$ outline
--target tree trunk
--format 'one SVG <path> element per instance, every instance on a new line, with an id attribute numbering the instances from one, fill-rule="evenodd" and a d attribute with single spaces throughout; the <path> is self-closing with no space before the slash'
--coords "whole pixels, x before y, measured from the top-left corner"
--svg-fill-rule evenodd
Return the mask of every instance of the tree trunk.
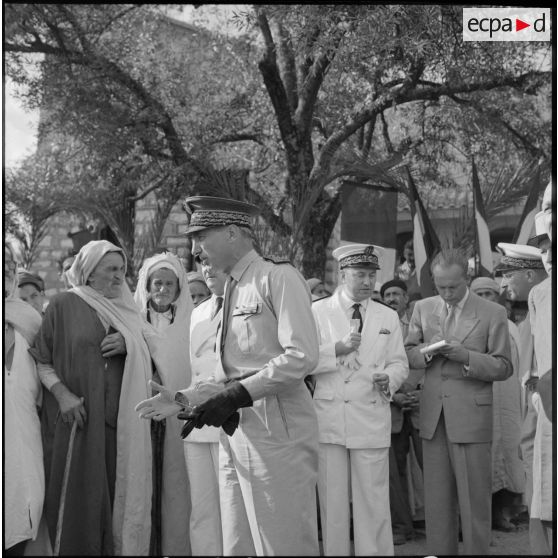
<path id="1" fill-rule="evenodd" d="M 305 278 L 317 277 L 323 280 L 325 275 L 325 270 L 327 259 L 327 254 L 326 250 L 336 222 L 341 210 L 341 206 L 340 199 L 338 195 L 333 198 L 322 192 L 317 202 L 311 210 L 310 217 L 304 227 L 299 246 L 299 260 L 296 265 L 301 271 Z"/>

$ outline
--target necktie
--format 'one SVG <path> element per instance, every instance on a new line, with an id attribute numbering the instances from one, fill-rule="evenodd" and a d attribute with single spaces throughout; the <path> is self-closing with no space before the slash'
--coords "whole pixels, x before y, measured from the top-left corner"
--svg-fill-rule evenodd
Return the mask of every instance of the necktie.
<path id="1" fill-rule="evenodd" d="M 213 320 L 220 310 L 223 304 L 223 297 L 221 296 L 217 296 L 214 302 L 214 306 L 212 311 L 211 318 Z"/>
<path id="2" fill-rule="evenodd" d="M 453 306 L 448 306 L 447 311 L 447 315 L 444 324 L 444 334 L 447 339 L 446 340 L 452 337 L 455 325 L 455 315 L 456 307 L 452 305 Z"/>
<path id="3" fill-rule="evenodd" d="M 360 303 L 356 303 L 351 306 L 354 310 L 352 317 L 352 319 L 358 319 L 360 322 L 359 331 L 357 332 L 361 333 L 363 327 L 363 323 L 362 316 L 360 312 L 360 308 L 361 304 Z"/>
<path id="4" fill-rule="evenodd" d="M 236 280 L 229 276 L 226 283 L 225 287 L 222 316 L 221 325 L 220 354 L 223 355 L 223 350 L 227 331 L 230 312 L 230 306 L 231 292 L 234 288 L 237 282 Z"/>

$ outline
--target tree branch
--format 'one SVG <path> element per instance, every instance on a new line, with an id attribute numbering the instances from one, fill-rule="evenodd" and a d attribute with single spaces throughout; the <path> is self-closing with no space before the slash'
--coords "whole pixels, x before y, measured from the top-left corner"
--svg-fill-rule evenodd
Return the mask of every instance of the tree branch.
<path id="1" fill-rule="evenodd" d="M 299 145 L 298 135 L 291 116 L 289 101 L 278 69 L 276 57 L 276 49 L 267 18 L 264 11 L 258 7 L 257 9 L 257 20 L 266 46 L 264 55 L 258 64 L 261 73 L 269 95 L 272 102 L 277 119 L 281 137 L 287 151 L 291 155 L 297 153 Z M 286 162 L 289 167 L 289 173 L 297 173 L 295 157 L 289 155 Z"/>
<path id="2" fill-rule="evenodd" d="M 295 59 L 290 37 L 282 24 L 278 22 L 277 27 L 279 38 L 279 47 L 280 59 L 283 63 L 282 66 L 283 80 L 292 113 L 296 110 L 298 103 L 298 89 Z"/>
<path id="3" fill-rule="evenodd" d="M 247 200 L 260 208 L 260 214 L 273 230 L 283 237 L 287 237 L 291 235 L 292 231 L 291 227 L 279 216 L 275 214 L 275 213 L 264 196 L 259 192 L 253 189 L 249 186 L 247 186 Z"/>
<path id="4" fill-rule="evenodd" d="M 363 157 L 367 158 L 370 152 L 376 121 L 376 116 L 374 115 L 371 119 L 368 124 L 368 132 L 366 137 L 366 141 L 362 153 Z"/>
<path id="5" fill-rule="evenodd" d="M 382 134 L 387 152 L 391 155 L 394 151 L 393 145 L 391 139 L 389 135 L 388 125 L 385 119 L 384 112 L 380 112 L 380 117 L 382 124 Z"/>
<path id="6" fill-rule="evenodd" d="M 299 95 L 299 103 L 295 115 L 295 121 L 299 131 L 302 135 L 310 137 L 312 116 L 318 93 L 327 72 L 335 56 L 337 50 L 344 34 L 343 32 L 337 32 L 334 39 L 332 47 L 329 52 L 325 52 L 319 55 L 314 62 L 309 72 L 305 81 L 301 86 L 302 88 Z"/>
<path id="7" fill-rule="evenodd" d="M 248 133 L 239 133 L 237 134 L 229 134 L 217 139 L 212 141 L 211 144 L 222 143 L 234 142 L 245 141 L 252 141 L 259 144 L 263 146 L 264 145 L 261 139 L 257 135 Z"/>

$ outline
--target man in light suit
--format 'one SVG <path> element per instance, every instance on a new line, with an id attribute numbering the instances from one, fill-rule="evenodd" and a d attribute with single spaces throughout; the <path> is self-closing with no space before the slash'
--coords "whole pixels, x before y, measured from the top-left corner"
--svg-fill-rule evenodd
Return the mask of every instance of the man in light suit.
<path id="1" fill-rule="evenodd" d="M 190 538 L 192 555 L 219 555 L 223 554 L 219 490 L 219 428 L 206 426 L 201 429 L 194 429 L 184 441 L 184 452 L 190 488 L 192 510 L 190 520 Z M 190 354 L 192 373 L 192 383 L 206 380 L 214 374 L 217 364 L 217 355 L 215 349 L 217 332 L 222 316 L 223 293 L 226 280 L 225 274 L 206 265 L 202 265 L 202 272 L 205 282 L 212 293 L 210 297 L 196 306 L 192 312 L 190 326 Z"/>
<path id="2" fill-rule="evenodd" d="M 408 375 L 408 366 L 397 312 L 371 299 L 378 267 L 378 258 L 373 246 L 362 244 L 351 244 L 334 249 L 333 255 L 339 262 L 341 285 L 332 296 L 314 302 L 312 307 L 319 332 L 320 353 L 318 365 L 312 373 L 315 380 L 314 403 L 318 418 L 320 447 L 319 452 L 318 483 L 324 550 L 325 555 L 350 555 L 350 536 L 349 485 L 352 494 L 355 555 L 394 555 L 389 500 L 389 450 L 391 435 L 390 399 Z"/>
<path id="3" fill-rule="evenodd" d="M 458 519 L 460 515 L 465 554 L 488 555 L 491 529 L 491 484 L 492 382 L 508 378 L 512 373 L 507 316 L 504 307 L 478 297 L 467 289 L 467 258 L 458 250 L 447 250 L 439 253 L 432 262 L 431 269 L 439 295 L 416 302 L 409 328 L 406 345 L 410 368 L 425 368 L 425 380 L 421 396 L 420 431 L 423 442 L 424 487 L 427 552 L 431 554 L 458 554 Z M 424 354 L 419 349 L 445 339 L 446 345 L 440 349 Z"/>

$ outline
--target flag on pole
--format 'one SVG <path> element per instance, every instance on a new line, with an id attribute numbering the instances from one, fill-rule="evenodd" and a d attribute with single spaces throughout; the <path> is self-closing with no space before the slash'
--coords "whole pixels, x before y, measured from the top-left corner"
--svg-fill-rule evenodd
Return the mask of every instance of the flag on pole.
<path id="1" fill-rule="evenodd" d="M 475 276 L 492 276 L 493 268 L 493 262 L 489 228 L 488 228 L 480 186 L 478 178 L 476 166 L 472 159 L 472 175 L 475 225 Z"/>
<path id="2" fill-rule="evenodd" d="M 430 265 L 431 261 L 435 255 L 441 248 L 440 242 L 429 218 L 407 166 L 406 170 L 413 222 L 413 240 L 415 265 L 417 280 L 422 297 L 427 297 L 435 295 L 436 291 L 430 271 Z"/>
<path id="3" fill-rule="evenodd" d="M 540 167 L 537 167 L 532 179 L 529 192 L 522 214 L 515 231 L 512 243 L 517 244 L 527 244 L 530 238 L 534 236 L 535 216 L 539 209 L 539 205 L 538 201 L 540 189 Z"/>

